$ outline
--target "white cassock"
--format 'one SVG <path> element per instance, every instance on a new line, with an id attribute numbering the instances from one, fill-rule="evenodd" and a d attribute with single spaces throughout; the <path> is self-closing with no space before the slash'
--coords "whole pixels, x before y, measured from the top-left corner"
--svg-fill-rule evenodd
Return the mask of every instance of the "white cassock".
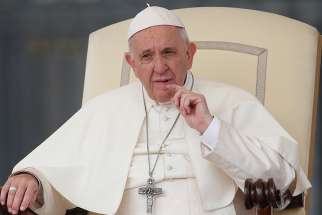
<path id="1" fill-rule="evenodd" d="M 266 179 L 273 177 L 279 189 L 285 190 L 297 174 L 295 196 L 311 186 L 299 165 L 297 143 L 273 118 L 253 96 L 237 88 L 220 83 L 196 80 L 192 90 L 205 96 L 210 111 L 215 117 L 208 129 L 202 136 L 186 124 L 181 117 L 166 143 L 167 147 L 163 150 L 154 175 L 158 185 L 164 189 L 164 195 L 156 198 L 153 210 L 155 215 L 176 214 L 206 215 L 235 214 L 232 202 L 238 186 L 243 190 L 245 178 L 261 178 Z M 42 144 L 15 166 L 14 172 L 24 170 L 32 171 L 42 181 L 44 192 L 44 206 L 37 211 L 41 214 L 64 214 L 64 210 L 72 204 L 96 213 L 112 215 L 135 215 L 144 214 L 146 209 L 145 198 L 137 193 L 137 188 L 145 184 L 148 174 L 147 160 L 145 146 L 146 142 L 144 124 L 145 117 L 140 83 L 134 83 L 99 96 L 88 103 Z M 149 114 L 151 138 L 152 151 L 156 151 L 164 135 L 170 127 L 176 111 L 171 105 L 156 105 L 147 97 Z M 187 85 L 192 77 L 188 72 Z"/>

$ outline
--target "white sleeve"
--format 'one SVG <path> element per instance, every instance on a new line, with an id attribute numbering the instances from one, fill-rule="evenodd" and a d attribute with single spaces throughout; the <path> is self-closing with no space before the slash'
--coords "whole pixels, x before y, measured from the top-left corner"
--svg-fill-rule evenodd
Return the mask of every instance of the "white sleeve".
<path id="1" fill-rule="evenodd" d="M 205 146 L 205 150 L 212 151 L 215 147 L 218 141 L 219 131 L 220 131 L 221 123 L 216 117 L 213 117 L 213 119 L 206 130 L 202 135 L 202 141 L 201 143 L 204 148 Z"/>
<path id="2" fill-rule="evenodd" d="M 34 212 L 38 214 L 55 215 L 63 215 L 65 214 L 67 209 L 74 208 L 75 206 L 67 200 L 54 189 L 46 179 L 40 172 L 33 168 L 27 168 L 18 172 L 26 172 L 36 177 L 41 186 L 42 194 L 41 192 L 39 197 L 38 195 L 38 200 L 35 204 L 31 206 L 31 208 Z M 39 201 L 40 198 L 40 203 Z"/>
<path id="3" fill-rule="evenodd" d="M 271 148 L 254 135 L 248 135 L 237 129 L 235 125 L 222 121 L 219 118 L 215 117 L 201 137 L 202 141 L 201 145 L 203 157 L 215 163 L 218 167 L 222 169 L 234 180 L 241 190 L 244 190 L 244 183 L 247 178 L 255 179 L 260 178 L 266 180 L 269 178 L 273 178 L 278 189 L 279 189 L 283 192 L 288 187 L 295 177 L 295 170 L 280 154 Z M 247 127 L 251 123 L 253 119 L 249 119 Z"/>

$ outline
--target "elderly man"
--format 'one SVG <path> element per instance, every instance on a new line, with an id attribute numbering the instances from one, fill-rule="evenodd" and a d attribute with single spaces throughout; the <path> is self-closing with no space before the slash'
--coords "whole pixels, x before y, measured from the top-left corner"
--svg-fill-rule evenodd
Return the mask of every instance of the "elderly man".
<path id="1" fill-rule="evenodd" d="M 168 9 L 157 7 L 148 7 L 136 16 L 129 27 L 129 52 L 125 54 L 125 58 L 140 81 L 104 94 L 90 101 L 56 132 L 18 164 L 4 186 L 0 196 L 1 204 L 6 205 L 13 214 L 30 207 L 40 214 L 64 214 L 66 209 L 77 205 L 94 213 L 124 215 L 140 215 L 148 213 L 158 215 L 182 214 L 203 215 L 235 214 L 234 206 L 232 202 L 237 188 L 243 189 L 245 178 L 266 178 L 273 177 L 279 189 L 285 190 L 296 177 L 297 185 L 294 195 L 302 192 L 310 186 L 302 170 L 298 165 L 296 141 L 282 128 L 253 96 L 237 88 L 223 84 L 195 79 L 190 71 L 196 49 L 195 44 L 190 42 L 182 22 Z"/>

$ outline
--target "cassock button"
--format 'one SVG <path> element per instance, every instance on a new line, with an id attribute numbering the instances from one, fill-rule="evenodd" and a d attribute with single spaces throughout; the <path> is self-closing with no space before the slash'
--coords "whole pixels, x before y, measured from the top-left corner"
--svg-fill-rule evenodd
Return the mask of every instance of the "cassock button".
<path id="1" fill-rule="evenodd" d="M 189 155 L 187 154 L 182 155 L 184 156 L 184 157 L 187 161 L 191 161 L 191 159 Z"/>
<path id="2" fill-rule="evenodd" d="M 164 121 L 168 121 L 170 118 L 171 117 L 165 116 L 163 117 Z"/>

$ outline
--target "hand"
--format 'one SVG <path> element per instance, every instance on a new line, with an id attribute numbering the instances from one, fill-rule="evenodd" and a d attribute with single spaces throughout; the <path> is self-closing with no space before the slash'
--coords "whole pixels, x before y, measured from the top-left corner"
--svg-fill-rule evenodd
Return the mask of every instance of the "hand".
<path id="1" fill-rule="evenodd" d="M 23 173 L 9 177 L 7 181 L 3 187 L 1 191 L 0 198 L 1 205 L 7 204 L 8 212 L 14 214 L 18 214 L 19 210 L 24 211 L 29 207 L 36 201 L 39 191 L 39 187 L 38 180 L 32 175 L 28 173 Z M 15 190 L 11 188 L 17 188 Z"/>
<path id="2" fill-rule="evenodd" d="M 174 95 L 171 99 L 178 109 L 186 121 L 188 125 L 198 131 L 202 134 L 207 129 L 213 118 L 209 111 L 205 97 L 203 95 L 199 94 L 189 91 L 184 88 L 177 85 L 169 85 L 168 88 L 174 90 Z"/>

